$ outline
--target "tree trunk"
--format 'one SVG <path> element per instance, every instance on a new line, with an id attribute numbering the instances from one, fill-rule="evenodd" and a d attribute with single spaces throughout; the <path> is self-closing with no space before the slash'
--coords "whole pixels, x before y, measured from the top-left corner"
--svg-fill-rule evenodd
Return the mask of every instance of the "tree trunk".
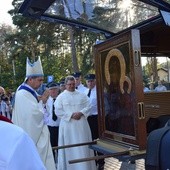
<path id="1" fill-rule="evenodd" d="M 76 49 L 74 39 L 74 29 L 73 31 L 72 27 L 68 27 L 69 29 L 71 44 L 72 59 L 73 71 L 74 72 L 78 72 L 79 70 L 77 58 L 76 53 Z"/>
<path id="2" fill-rule="evenodd" d="M 157 59 L 158 58 L 154 57 L 152 59 L 152 65 L 153 77 L 153 81 L 156 82 L 158 81 L 158 77 L 157 68 Z"/>

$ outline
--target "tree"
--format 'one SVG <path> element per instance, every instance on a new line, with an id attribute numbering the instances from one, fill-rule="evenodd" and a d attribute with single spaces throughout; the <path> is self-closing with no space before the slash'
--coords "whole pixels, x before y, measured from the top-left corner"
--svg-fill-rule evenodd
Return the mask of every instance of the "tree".
<path id="1" fill-rule="evenodd" d="M 9 58 L 10 50 L 9 52 L 10 45 L 9 43 L 5 41 L 9 33 L 10 34 L 14 32 L 16 31 L 10 26 L 2 24 L 0 27 L 0 82 L 1 86 L 6 87 L 14 88 L 13 87 L 14 83 L 13 79 L 14 81 L 14 72 L 11 62 Z"/>
<path id="2" fill-rule="evenodd" d="M 8 12 L 12 15 L 13 22 L 17 29 L 17 31 L 10 33 L 6 36 L 5 41 L 8 45 L 8 57 L 9 63 L 11 68 L 15 68 L 15 78 L 16 82 L 14 83 L 16 87 L 22 82 L 25 77 L 25 63 L 27 56 L 32 60 L 30 61 L 35 61 L 39 55 L 41 57 L 44 70 L 45 76 L 50 75 L 54 75 L 55 81 L 57 81 L 69 74 L 75 71 L 82 71 L 83 75 L 89 72 L 94 72 L 94 67 L 93 46 L 95 42 L 98 37 L 102 37 L 102 39 L 105 39 L 104 35 L 98 33 L 88 32 L 79 28 L 68 27 L 60 24 L 31 19 L 24 17 L 18 13 L 18 9 L 23 1 L 19 0 L 13 0 L 12 4 L 15 7 Z M 105 8 L 100 5 L 103 1 L 100 0 L 96 2 L 95 10 L 91 11 L 93 13 L 93 17 L 89 17 L 86 1 L 81 1 L 74 14 L 78 17 L 79 22 L 87 21 L 89 22 L 93 22 L 101 26 L 109 23 L 108 27 L 110 31 L 116 30 L 120 30 L 126 27 L 131 23 L 131 25 L 144 17 L 147 11 L 137 10 L 142 6 L 138 2 L 134 1 L 132 6 L 128 8 L 135 10 L 134 11 L 140 16 L 134 19 L 130 18 L 129 14 L 127 12 L 127 17 L 125 22 L 123 22 L 124 12 L 119 7 L 119 0 L 112 0 L 108 2 L 110 6 L 107 8 Z M 60 4 L 65 3 L 59 7 L 54 6 L 48 10 L 54 12 L 57 8 L 61 16 L 65 16 L 64 8 L 61 7 L 65 6 L 68 10 L 68 14 L 70 18 L 75 19 L 69 6 L 70 5 L 68 0 L 63 1 L 59 0 Z M 110 20 L 114 20 L 114 24 L 111 24 Z M 82 9 L 81 11 L 78 9 Z"/>
<path id="3" fill-rule="evenodd" d="M 157 62 L 157 58 L 155 57 L 147 57 L 147 63 L 143 70 L 144 70 L 145 76 L 146 77 L 148 77 L 151 82 L 157 82 L 158 80 L 157 67 L 158 63 Z M 148 81 L 147 83 L 149 83 Z"/>
<path id="4" fill-rule="evenodd" d="M 13 22 L 17 28 L 17 32 L 8 36 L 8 42 L 11 46 L 10 51 L 11 52 L 10 59 L 15 60 L 16 66 L 16 74 L 20 76 L 18 77 L 23 80 L 25 74 L 22 75 L 20 74 L 25 72 L 19 72 L 19 67 L 25 70 L 25 62 L 27 57 L 29 57 L 31 61 L 35 61 L 39 55 L 41 57 L 45 75 L 53 74 L 55 77 L 55 81 L 61 77 L 60 73 L 64 77 L 68 71 L 67 71 L 71 64 L 70 60 L 64 58 L 66 57 L 71 57 L 69 50 L 64 51 L 69 43 L 68 42 L 68 32 L 66 28 L 59 24 L 55 24 L 27 18 L 21 16 L 17 11 L 21 1 L 15 0 L 13 1 L 14 9 L 9 12 L 13 17 Z M 63 63 L 61 58 L 66 59 Z M 65 68 L 62 66 L 65 65 Z"/>

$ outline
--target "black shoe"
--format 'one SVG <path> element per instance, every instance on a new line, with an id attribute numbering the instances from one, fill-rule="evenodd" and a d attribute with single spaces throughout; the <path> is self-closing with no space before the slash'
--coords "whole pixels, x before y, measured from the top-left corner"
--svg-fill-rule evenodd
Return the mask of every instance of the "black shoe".
<path id="1" fill-rule="evenodd" d="M 98 166 L 97 170 L 104 170 L 104 164 L 98 164 Z"/>
<path id="2" fill-rule="evenodd" d="M 132 161 L 129 161 L 130 164 L 135 164 L 135 160 L 130 160 Z"/>

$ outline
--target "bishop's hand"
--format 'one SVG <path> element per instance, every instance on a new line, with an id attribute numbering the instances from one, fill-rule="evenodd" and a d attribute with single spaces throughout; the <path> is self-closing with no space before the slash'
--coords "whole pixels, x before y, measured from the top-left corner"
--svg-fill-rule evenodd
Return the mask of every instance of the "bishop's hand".
<path id="1" fill-rule="evenodd" d="M 38 100 L 42 100 L 44 104 L 46 103 L 49 97 L 49 91 L 50 90 L 46 89 L 43 94 L 39 97 L 40 99 Z"/>

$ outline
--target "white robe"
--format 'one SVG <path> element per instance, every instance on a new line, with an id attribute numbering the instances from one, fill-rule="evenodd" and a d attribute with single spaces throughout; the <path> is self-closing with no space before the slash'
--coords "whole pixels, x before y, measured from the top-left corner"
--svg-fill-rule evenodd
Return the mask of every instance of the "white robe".
<path id="1" fill-rule="evenodd" d="M 36 146 L 42 160 L 47 170 L 56 170 L 50 142 L 50 136 L 49 131 L 47 127 L 44 123 L 43 107 L 42 102 L 38 103 L 35 97 L 29 92 L 23 89 L 22 89 L 18 91 L 17 91 L 15 96 L 15 100 L 14 107 L 12 115 L 12 122 L 22 128 L 27 132 L 34 142 Z"/>
<path id="2" fill-rule="evenodd" d="M 80 92 L 76 91 L 72 92 L 66 90 L 60 94 L 57 98 L 55 102 L 55 112 L 57 116 L 61 118 L 59 129 L 59 141 L 58 145 L 60 146 L 79 143 L 88 142 L 92 141 L 90 128 L 87 121 L 87 117 L 89 113 L 91 107 L 90 104 L 88 97 L 84 94 Z M 58 152 L 58 165 L 57 169 L 60 170 L 95 170 L 96 168 L 95 161 L 91 161 L 72 164 L 69 164 L 68 160 L 71 160 L 83 158 L 88 158 L 94 156 L 94 151 L 88 148 L 88 145 L 84 146 L 74 147 L 63 149 L 59 149 Z M 73 112 L 80 112 L 84 113 L 80 120 L 75 120 L 71 118 Z"/>
<path id="3" fill-rule="evenodd" d="M 78 85 L 76 90 L 78 90 L 80 92 L 84 93 L 87 89 L 87 87 L 86 87 L 82 84 L 79 85 L 79 87 Z"/>
<path id="4" fill-rule="evenodd" d="M 46 170 L 45 166 L 43 164 L 35 146 L 35 145 L 32 140 L 22 129 L 15 125 L 2 121 L 0 121 L 0 137 L 1 135 L 0 144 L 0 170 L 20 170 L 18 169 L 27 170 Z"/>

